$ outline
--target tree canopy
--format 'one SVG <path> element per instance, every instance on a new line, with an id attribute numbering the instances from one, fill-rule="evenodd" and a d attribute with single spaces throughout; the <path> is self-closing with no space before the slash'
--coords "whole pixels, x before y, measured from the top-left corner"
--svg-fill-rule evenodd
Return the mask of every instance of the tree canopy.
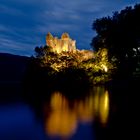
<path id="1" fill-rule="evenodd" d="M 97 34 L 93 39 L 91 43 L 92 47 L 93 47 L 97 50 L 99 50 L 99 48 L 107 48 L 108 50 L 108 55 L 110 60 L 115 57 L 116 58 L 118 63 L 118 67 L 120 66 L 123 68 L 122 66 L 124 65 L 126 69 L 126 65 L 129 70 L 135 68 L 135 61 L 137 57 L 140 53 L 139 49 L 140 45 L 140 4 L 137 4 L 133 7 L 129 6 L 119 12 L 114 12 L 112 16 L 102 17 L 104 18 L 96 19 L 93 23 L 93 30 L 95 30 Z"/>

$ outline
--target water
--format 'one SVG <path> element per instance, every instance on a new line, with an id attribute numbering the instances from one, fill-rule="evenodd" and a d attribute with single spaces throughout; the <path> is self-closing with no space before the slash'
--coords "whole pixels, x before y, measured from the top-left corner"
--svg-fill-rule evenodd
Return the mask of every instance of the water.
<path id="1" fill-rule="evenodd" d="M 19 140 L 65 140 L 91 140 L 114 139 L 121 139 L 129 135 L 129 133 L 132 128 L 132 124 L 131 120 L 134 115 L 131 115 L 132 111 L 130 100 L 130 94 L 128 94 L 128 90 L 119 89 L 118 90 L 109 90 L 102 86 L 98 87 L 94 87 L 87 91 L 87 93 L 81 95 L 79 99 L 76 95 L 76 97 L 69 95 L 63 93 L 59 91 L 53 91 L 50 95 L 47 100 L 44 100 L 38 103 L 39 98 L 33 102 L 30 103 L 20 99 L 9 103 L 3 103 L 0 107 L 0 140 L 12 140 L 10 139 Z M 127 129 L 127 133 L 123 132 Z M 119 95 L 123 93 L 123 95 Z M 79 93 L 76 94 L 80 95 Z"/>
<path id="2" fill-rule="evenodd" d="M 46 115 L 45 120 L 45 130 L 46 134 L 52 138 L 71 139 L 92 139 L 96 136 L 93 135 L 92 125 L 94 121 L 99 120 L 102 125 L 106 125 L 108 119 L 109 111 L 109 95 L 108 91 L 100 87 L 95 90 L 95 89 L 91 91 L 88 95 L 81 99 L 74 99 L 70 100 L 61 94 L 61 92 L 56 92 L 52 93 L 50 100 L 50 104 L 48 105 L 47 103 L 44 107 L 44 110 Z M 49 112 L 48 110 L 49 107 Z"/>

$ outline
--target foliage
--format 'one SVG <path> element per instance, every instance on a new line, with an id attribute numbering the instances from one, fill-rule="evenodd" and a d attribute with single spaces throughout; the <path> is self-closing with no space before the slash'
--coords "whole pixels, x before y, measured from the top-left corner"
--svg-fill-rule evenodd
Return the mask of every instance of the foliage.
<path id="1" fill-rule="evenodd" d="M 93 30 L 95 30 L 97 34 L 93 39 L 91 44 L 93 48 L 94 48 L 98 51 L 101 48 L 106 48 L 108 51 L 108 58 L 111 63 L 115 63 L 118 68 L 118 70 L 122 75 L 122 73 L 127 75 L 125 76 L 127 76 L 132 73 L 135 69 L 138 62 L 137 63 L 137 59 L 140 53 L 139 49 L 140 47 L 140 4 L 137 4 L 133 7 L 129 6 L 119 12 L 114 12 L 114 13 L 111 18 L 110 16 L 101 18 L 100 19 L 96 19 L 93 24 Z"/>
<path id="2" fill-rule="evenodd" d="M 75 79 L 79 77 L 81 79 L 81 78 L 86 79 L 92 83 L 96 84 L 97 83 L 103 83 L 110 80 L 111 74 L 112 74 L 112 70 L 114 70 L 114 66 L 108 61 L 108 52 L 106 48 L 101 49 L 100 48 L 98 52 L 94 52 L 94 57 L 88 59 L 84 57 L 85 54 L 77 49 L 76 52 L 66 52 L 56 53 L 52 51 L 50 47 L 46 46 L 42 47 L 36 47 L 35 50 L 35 55 L 34 59 L 38 61 L 38 65 L 43 68 L 48 69 L 49 69 L 49 75 L 51 76 L 55 75 L 55 77 L 59 77 L 60 74 L 62 78 L 63 77 L 69 77 L 69 75 L 74 78 L 75 76 Z M 73 76 L 71 74 L 72 72 Z M 78 75 L 79 72 L 79 76 Z"/>

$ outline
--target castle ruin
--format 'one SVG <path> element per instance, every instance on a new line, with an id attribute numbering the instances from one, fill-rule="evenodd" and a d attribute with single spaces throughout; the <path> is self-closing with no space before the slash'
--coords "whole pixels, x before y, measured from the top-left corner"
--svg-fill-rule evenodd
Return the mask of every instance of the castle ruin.
<path id="1" fill-rule="evenodd" d="M 53 37 L 51 33 L 49 32 L 46 37 L 46 45 L 52 48 L 52 51 L 55 52 L 59 53 L 64 52 L 75 52 L 76 50 L 76 41 L 71 39 L 72 38 L 70 38 L 68 33 L 63 33 L 61 37 L 61 39 L 57 38 L 58 37 Z"/>

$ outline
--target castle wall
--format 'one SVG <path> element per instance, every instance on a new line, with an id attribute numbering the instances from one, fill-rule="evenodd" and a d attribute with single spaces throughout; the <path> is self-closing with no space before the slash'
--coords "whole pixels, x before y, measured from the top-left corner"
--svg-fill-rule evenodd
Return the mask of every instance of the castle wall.
<path id="1" fill-rule="evenodd" d="M 52 46 L 53 51 L 59 53 L 63 52 L 61 51 L 69 52 L 67 51 L 72 51 L 76 50 L 76 44 L 75 46 L 76 42 L 76 41 L 71 39 L 67 33 L 63 33 L 61 37 L 61 39 L 56 38 L 58 37 L 54 37 L 50 34 L 52 33 L 48 33 L 46 37 L 46 45 L 50 46 L 51 48 Z"/>

